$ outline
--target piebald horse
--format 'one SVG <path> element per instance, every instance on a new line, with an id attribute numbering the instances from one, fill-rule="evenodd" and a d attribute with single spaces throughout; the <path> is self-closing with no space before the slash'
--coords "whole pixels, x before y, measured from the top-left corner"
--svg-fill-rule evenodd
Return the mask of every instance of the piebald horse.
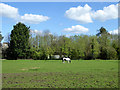
<path id="1" fill-rule="evenodd" d="M 70 58 L 63 58 L 62 62 L 65 63 L 66 60 L 69 64 L 70 61 L 71 64 L 71 62 Z"/>

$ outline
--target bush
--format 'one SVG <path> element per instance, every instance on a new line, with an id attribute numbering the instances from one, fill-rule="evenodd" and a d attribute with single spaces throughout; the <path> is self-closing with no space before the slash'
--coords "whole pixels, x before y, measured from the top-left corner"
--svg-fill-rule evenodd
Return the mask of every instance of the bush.
<path id="1" fill-rule="evenodd" d="M 107 59 L 118 59 L 116 50 L 112 47 L 108 47 L 107 50 Z"/>
<path id="2" fill-rule="evenodd" d="M 39 60 L 46 60 L 47 59 L 47 55 L 44 50 L 33 50 L 33 54 L 32 59 Z"/>

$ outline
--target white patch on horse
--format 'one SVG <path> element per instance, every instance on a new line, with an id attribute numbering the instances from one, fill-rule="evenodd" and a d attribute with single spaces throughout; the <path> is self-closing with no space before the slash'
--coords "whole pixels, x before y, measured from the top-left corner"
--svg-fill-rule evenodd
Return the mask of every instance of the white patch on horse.
<path id="1" fill-rule="evenodd" d="M 70 61 L 71 64 L 71 62 L 70 58 L 63 58 L 62 62 L 65 63 L 66 60 L 69 64 Z"/>

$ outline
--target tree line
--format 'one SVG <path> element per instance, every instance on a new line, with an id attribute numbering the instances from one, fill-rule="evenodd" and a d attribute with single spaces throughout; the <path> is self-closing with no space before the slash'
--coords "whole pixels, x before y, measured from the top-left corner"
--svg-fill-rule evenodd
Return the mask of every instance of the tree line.
<path id="1" fill-rule="evenodd" d="M 63 56 L 65 57 L 69 57 L 74 60 L 77 59 L 93 59 L 102 59 L 106 60 L 113 59 L 120 59 L 120 48 L 118 44 L 119 39 L 117 34 L 115 35 L 110 34 L 104 27 L 101 27 L 96 35 L 76 35 L 68 37 L 67 37 L 63 35 L 60 36 L 51 34 L 50 33 L 49 31 L 45 31 L 41 34 L 34 34 L 30 32 L 30 27 L 28 27 L 23 23 L 19 22 L 19 23 L 13 26 L 13 30 L 11 32 L 9 42 L 9 46 L 7 49 L 3 50 L 3 58 L 14 60 L 19 59 L 28 59 L 43 60 L 52 59 L 52 56 L 55 55 L 59 55 L 61 60 Z"/>

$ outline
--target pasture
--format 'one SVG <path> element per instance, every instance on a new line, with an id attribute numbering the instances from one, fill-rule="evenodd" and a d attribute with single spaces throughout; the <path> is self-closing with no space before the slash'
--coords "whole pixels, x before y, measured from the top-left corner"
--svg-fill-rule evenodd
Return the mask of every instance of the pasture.
<path id="1" fill-rule="evenodd" d="M 63 64 L 61 60 L 3 60 L 2 63 L 2 87 L 5 88 L 118 88 L 118 60 L 72 60 L 72 62 L 68 64 L 67 62 Z"/>

